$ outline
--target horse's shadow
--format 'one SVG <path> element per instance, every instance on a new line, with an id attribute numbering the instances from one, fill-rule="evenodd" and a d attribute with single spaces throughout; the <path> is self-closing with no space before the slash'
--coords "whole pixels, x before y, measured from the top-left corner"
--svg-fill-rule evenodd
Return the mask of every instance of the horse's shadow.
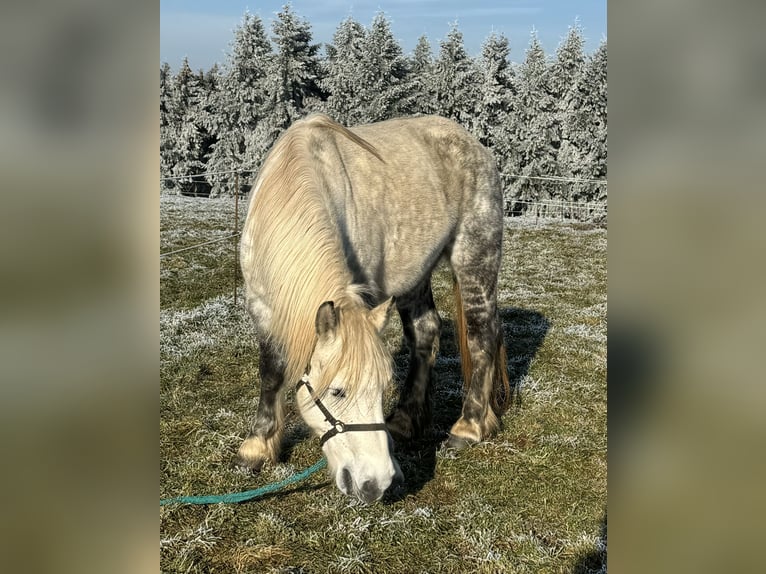
<path id="1" fill-rule="evenodd" d="M 389 501 L 395 501 L 420 491 L 434 476 L 437 457 L 451 427 L 459 419 L 462 408 L 462 379 L 459 366 L 459 352 L 455 343 L 455 326 L 452 320 L 443 320 L 440 339 L 440 351 L 434 369 L 433 409 L 432 413 L 433 425 L 421 439 L 395 445 L 395 454 L 401 466 L 405 479 L 405 485 L 389 497 Z M 549 321 L 541 314 L 535 311 L 513 307 L 500 309 L 500 314 L 507 354 L 507 366 L 509 375 L 511 412 L 521 407 L 521 382 L 527 374 L 532 360 L 542 344 L 550 326 Z M 402 380 L 408 371 L 409 351 L 403 340 L 400 348 L 394 356 L 396 373 L 403 374 L 397 378 Z M 507 414 L 505 420 L 506 425 L 509 418 Z"/>
<path id="2" fill-rule="evenodd" d="M 576 562 L 573 570 L 573 574 L 587 574 L 595 572 L 606 572 L 607 558 L 607 515 L 605 511 L 600 524 L 600 529 L 598 546 L 594 549 L 579 556 Z"/>

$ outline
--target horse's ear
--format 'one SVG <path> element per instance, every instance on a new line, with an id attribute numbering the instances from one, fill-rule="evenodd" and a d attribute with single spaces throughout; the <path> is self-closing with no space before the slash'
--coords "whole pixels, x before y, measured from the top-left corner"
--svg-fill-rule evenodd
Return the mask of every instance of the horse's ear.
<path id="1" fill-rule="evenodd" d="M 336 332 L 339 320 L 338 314 L 332 301 L 325 301 L 318 309 L 315 322 L 316 333 L 319 338 L 334 337 Z"/>
<path id="2" fill-rule="evenodd" d="M 373 324 L 379 333 L 382 333 L 386 326 L 390 317 L 391 312 L 394 307 L 394 298 L 390 298 L 374 308 L 370 312 L 370 318 Z"/>

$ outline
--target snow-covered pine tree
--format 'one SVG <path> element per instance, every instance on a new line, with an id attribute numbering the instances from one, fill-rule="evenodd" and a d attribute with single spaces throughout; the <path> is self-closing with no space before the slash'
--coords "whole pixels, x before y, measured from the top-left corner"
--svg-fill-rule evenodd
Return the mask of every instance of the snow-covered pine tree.
<path id="1" fill-rule="evenodd" d="M 176 180 L 176 186 L 183 195 L 210 195 L 210 186 L 203 178 L 191 177 L 205 172 L 205 158 L 210 142 L 209 133 L 203 128 L 199 112 L 204 92 L 198 75 L 194 74 L 189 66 L 188 59 L 184 58 L 180 68 L 173 80 L 172 103 L 169 130 L 171 137 L 169 144 L 172 151 L 168 154 L 169 175 L 176 177 L 187 176 L 190 177 Z"/>
<path id="2" fill-rule="evenodd" d="M 583 50 L 584 42 L 580 25 L 576 21 L 558 47 L 555 59 L 551 66 L 549 81 L 549 90 L 556 104 L 555 112 L 561 131 L 561 145 L 557 155 L 561 175 L 573 179 L 583 179 L 587 162 L 585 151 L 581 146 L 581 133 L 584 127 L 579 122 L 585 117 L 579 112 L 578 92 L 585 64 L 585 58 Z M 576 182 L 570 182 L 560 185 L 562 199 L 577 201 L 583 198 L 583 184 Z"/>
<path id="3" fill-rule="evenodd" d="M 363 39 L 363 48 L 362 85 L 367 97 L 362 98 L 366 101 L 365 122 L 375 122 L 411 113 L 413 106 L 413 87 L 408 80 L 408 66 L 400 45 L 394 37 L 391 29 L 390 22 L 382 12 L 378 12 L 375 16 L 368 32 Z"/>
<path id="4" fill-rule="evenodd" d="M 434 65 L 433 83 L 432 88 L 435 98 L 435 113 L 455 120 L 474 133 L 477 131 L 475 125 L 476 107 L 479 96 L 477 87 L 480 83 L 478 71 L 473 61 L 467 54 L 464 47 L 463 36 L 455 22 L 446 37 L 440 44 L 440 53 Z"/>
<path id="5" fill-rule="evenodd" d="M 606 179 L 607 173 L 607 42 L 604 40 L 597 49 L 588 59 L 580 79 L 575 99 L 575 108 L 572 118 L 573 128 L 571 137 L 581 154 L 583 167 L 578 176 L 587 179 Z M 582 201 L 606 203 L 607 197 L 607 187 L 601 183 L 580 184 L 577 195 L 573 199 Z"/>
<path id="6" fill-rule="evenodd" d="M 513 70 L 508 59 L 510 51 L 507 37 L 492 32 L 484 43 L 478 65 L 481 72 L 480 99 L 476 112 L 475 124 L 478 137 L 483 144 L 492 150 L 496 158 L 504 189 L 508 189 L 511 183 L 510 175 L 518 171 L 519 155 L 514 136 L 512 110 L 515 91 Z"/>
<path id="7" fill-rule="evenodd" d="M 363 88 L 361 83 L 366 31 L 362 25 L 350 16 L 340 23 L 334 34 L 332 43 L 327 45 L 326 74 L 322 81 L 322 87 L 328 95 L 325 105 L 325 111 L 336 120 L 345 125 L 355 125 L 362 122 L 362 115 L 363 103 L 361 99 Z"/>
<path id="8" fill-rule="evenodd" d="M 341 22 L 333 37 L 333 44 L 328 46 L 327 76 L 322 86 L 329 92 L 326 108 L 327 112 L 337 120 L 347 125 L 355 125 L 377 121 L 412 113 L 414 88 L 409 80 L 407 61 L 404 57 L 400 46 L 392 34 L 390 23 L 383 13 L 378 13 L 374 18 L 369 31 L 350 17 Z"/>
<path id="9" fill-rule="evenodd" d="M 217 138 L 207 162 L 207 172 L 221 172 L 243 169 L 256 171 L 263 156 L 261 150 L 255 150 L 245 141 L 245 135 L 253 133 L 263 117 L 266 99 L 265 80 L 272 51 L 261 18 L 246 12 L 234 33 L 234 38 L 225 66 L 216 83 L 217 89 L 210 93 L 210 109 L 214 112 L 204 117 L 207 129 Z M 213 187 L 211 195 L 234 193 L 234 173 L 207 176 Z M 241 181 L 241 186 L 247 182 Z"/>
<path id="10" fill-rule="evenodd" d="M 286 4 L 272 23 L 273 41 L 277 51 L 271 60 L 265 85 L 268 98 L 262 119 L 254 132 L 250 134 L 249 145 L 259 157 L 258 165 L 283 130 L 311 109 L 318 107 L 318 102 L 322 99 L 321 82 L 321 67 L 318 55 L 319 45 L 312 43 L 311 24 L 294 13 L 291 6 Z"/>
<path id="11" fill-rule="evenodd" d="M 191 69 L 187 58 L 185 57 L 180 67 L 178 72 L 173 79 L 173 101 L 176 113 L 183 111 L 195 104 L 198 98 L 200 89 L 199 79 Z"/>
<path id="12" fill-rule="evenodd" d="M 208 71 L 204 73 L 203 81 L 206 91 L 214 91 L 217 89 L 217 85 L 220 80 L 221 72 L 219 64 L 216 61 Z"/>
<path id="13" fill-rule="evenodd" d="M 557 159 L 557 151 L 560 146 L 560 128 L 555 112 L 555 103 L 549 91 L 549 71 L 546 56 L 533 29 L 530 42 L 517 76 L 517 92 L 514 108 L 514 132 L 519 151 L 519 167 L 520 175 L 533 176 L 560 176 Z M 523 213 L 529 206 L 526 202 L 552 199 L 558 196 L 560 183 L 522 178 L 513 178 L 507 197 L 509 210 L 513 214 Z"/>
<path id="14" fill-rule="evenodd" d="M 409 66 L 410 72 L 409 76 L 413 92 L 413 113 L 431 114 L 435 112 L 435 98 L 433 90 L 434 82 L 432 77 L 434 65 L 430 43 L 424 34 L 419 39 L 417 44 L 409 60 Z"/>
<path id="15" fill-rule="evenodd" d="M 173 75 L 169 64 L 165 61 L 160 68 L 160 173 L 164 175 L 170 175 L 173 166 L 175 161 L 174 156 L 174 135 L 175 125 L 172 117 L 173 105 L 172 99 L 173 95 L 172 91 Z M 161 179 L 161 189 L 172 189 L 175 185 L 175 181 L 167 179 Z"/>
<path id="16" fill-rule="evenodd" d="M 494 143 L 491 132 L 492 128 L 500 124 L 506 114 L 510 111 L 512 95 L 512 72 L 508 61 L 509 47 L 507 38 L 492 32 L 483 43 L 481 56 L 478 61 L 480 76 L 479 92 L 480 98 L 476 111 L 475 123 L 478 137 L 484 146 L 490 146 Z"/>
<path id="17" fill-rule="evenodd" d="M 202 137 L 202 160 L 205 164 L 205 173 L 210 171 L 208 163 L 218 138 L 212 131 L 210 126 L 215 123 L 219 112 L 216 105 L 221 75 L 219 66 L 215 64 L 207 73 L 201 70 L 199 75 L 200 93 L 196 114 L 197 118 L 196 122 Z M 207 176 L 204 177 L 212 194 L 212 184 Z"/>
<path id="18" fill-rule="evenodd" d="M 572 99 L 572 94 L 575 90 L 578 81 L 583 72 L 585 61 L 585 57 L 583 52 L 584 42 L 581 28 L 577 22 L 569 28 L 567 35 L 558 46 L 555 59 L 551 64 L 548 85 L 551 95 L 558 100 L 566 100 L 568 104 Z"/>

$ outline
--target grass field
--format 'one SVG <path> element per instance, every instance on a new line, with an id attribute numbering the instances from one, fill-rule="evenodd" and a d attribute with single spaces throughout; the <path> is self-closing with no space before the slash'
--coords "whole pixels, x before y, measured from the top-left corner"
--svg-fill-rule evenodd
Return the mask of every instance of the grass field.
<path id="1" fill-rule="evenodd" d="M 606 228 L 593 226 L 507 220 L 499 301 L 508 351 L 509 368 L 516 391 L 514 406 L 503 418 L 504 428 L 494 439 L 458 453 L 438 448 L 460 411 L 462 385 L 453 334 L 453 308 L 449 270 L 440 267 L 434 277 L 434 293 L 443 321 L 440 356 L 436 365 L 434 430 L 420 442 L 395 452 L 406 478 L 405 496 L 396 502 L 365 506 L 341 494 L 323 471 L 284 492 L 239 505 L 161 507 L 161 566 L 163 572 L 390 572 L 394 573 L 511 572 L 606 572 L 607 400 L 606 395 Z M 229 240 L 161 258 L 160 497 L 245 491 L 289 477 L 319 460 L 322 451 L 294 412 L 289 415 L 284 461 L 253 477 L 232 464 L 258 398 L 258 350 L 243 303 L 232 304 L 234 241 Z M 230 235 L 234 202 L 161 196 L 162 253 Z M 401 325 L 394 319 L 384 334 L 395 359 L 395 385 L 386 401 L 390 405 L 396 400 L 396 385 L 406 374 L 408 354 L 402 347 Z M 240 202 L 240 223 L 247 206 Z"/>

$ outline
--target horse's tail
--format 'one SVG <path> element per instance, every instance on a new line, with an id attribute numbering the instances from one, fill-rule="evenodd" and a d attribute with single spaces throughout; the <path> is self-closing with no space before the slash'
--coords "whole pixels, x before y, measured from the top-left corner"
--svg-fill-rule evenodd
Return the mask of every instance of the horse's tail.
<path id="1" fill-rule="evenodd" d="M 497 323 L 497 344 L 494 355 L 493 390 L 491 398 L 491 406 L 494 412 L 498 417 L 507 411 L 511 403 L 511 389 L 507 370 L 506 353 L 501 323 Z M 461 360 L 464 391 L 467 391 L 471 383 L 473 367 L 467 340 L 466 320 L 464 311 L 461 291 L 458 280 L 453 276 L 453 287 L 456 310 L 456 334 Z"/>

